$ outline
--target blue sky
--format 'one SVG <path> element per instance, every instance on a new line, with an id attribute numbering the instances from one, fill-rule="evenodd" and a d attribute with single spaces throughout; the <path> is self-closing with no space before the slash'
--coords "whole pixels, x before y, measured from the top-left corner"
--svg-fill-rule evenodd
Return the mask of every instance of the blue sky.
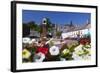
<path id="1" fill-rule="evenodd" d="M 88 19 L 90 22 L 91 14 L 89 13 L 83 13 L 69 12 L 61 12 L 47 11 L 42 11 L 28 10 L 23 10 L 22 13 L 22 21 L 23 23 L 27 23 L 31 21 L 34 21 L 38 24 L 40 24 L 43 18 L 45 17 L 49 18 L 52 23 L 57 24 L 63 25 L 64 24 L 69 24 L 72 20 L 73 24 L 82 25 L 86 23 Z"/>

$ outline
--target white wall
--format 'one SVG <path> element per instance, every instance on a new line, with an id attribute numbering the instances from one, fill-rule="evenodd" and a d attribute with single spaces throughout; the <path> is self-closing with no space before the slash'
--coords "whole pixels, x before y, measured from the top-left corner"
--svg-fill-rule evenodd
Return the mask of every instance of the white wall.
<path id="1" fill-rule="evenodd" d="M 12 0 L 0 0 L 0 26 L 1 24 L 0 29 L 0 35 L 1 33 L 0 38 L 0 73 L 11 73 L 10 70 L 10 1 Z M 100 67 L 97 68 L 86 68 L 82 69 L 84 68 L 78 69 L 72 69 L 58 70 L 46 71 L 42 71 L 34 72 L 35 73 L 54 73 L 52 72 L 56 73 L 58 72 L 59 73 L 91 73 L 93 72 L 98 73 L 100 72 L 100 68 L 99 70 Z M 84 4 L 88 5 L 86 4 L 91 5 L 99 5 L 100 8 L 100 0 L 32 0 L 34 1 L 38 1 L 43 2 L 41 1 L 50 2 L 61 3 L 76 4 Z M 100 55 L 100 50 L 98 47 L 99 57 Z M 100 11 L 99 9 L 99 14 L 100 12 Z M 97 16 L 100 16 L 100 14 L 99 15 Z M 100 27 L 99 30 L 100 32 Z M 99 36 L 100 38 L 100 33 Z M 100 56 L 99 59 L 100 61 Z M 33 73 L 33 72 L 29 72 L 32 73 Z M 99 42 L 100 44 L 100 41 Z"/>
<path id="2" fill-rule="evenodd" d="M 81 34 L 80 35 L 80 37 L 85 36 L 83 35 L 88 34 L 89 30 L 87 29 L 84 29 L 80 30 L 74 31 L 63 33 L 62 34 L 62 38 L 64 39 L 69 37 L 73 38 L 77 38 L 77 34 Z M 79 32 L 80 32 L 81 33 L 79 33 Z"/>

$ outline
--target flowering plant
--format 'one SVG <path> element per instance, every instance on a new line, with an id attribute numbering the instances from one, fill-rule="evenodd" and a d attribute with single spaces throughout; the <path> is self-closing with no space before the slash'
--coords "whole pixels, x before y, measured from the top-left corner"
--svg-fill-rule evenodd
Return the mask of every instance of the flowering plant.
<path id="1" fill-rule="evenodd" d="M 31 55 L 31 53 L 26 49 L 25 48 L 22 52 L 22 58 L 24 59 L 28 59 Z"/>
<path id="2" fill-rule="evenodd" d="M 26 37 L 24 38 L 23 38 L 22 42 L 25 43 L 29 43 L 30 42 L 30 38 Z"/>
<path id="3" fill-rule="evenodd" d="M 75 50 L 75 52 L 73 52 L 73 57 L 72 55 L 73 59 L 78 60 L 85 60 L 90 59 L 91 51 L 90 53 L 91 49 L 89 48 L 87 48 L 83 45 L 79 45 Z"/>
<path id="4" fill-rule="evenodd" d="M 56 46 L 52 46 L 49 51 L 51 55 L 55 55 L 54 56 L 59 54 L 60 53 L 59 49 L 60 48 Z"/>
<path id="5" fill-rule="evenodd" d="M 66 60 L 72 60 L 72 54 L 70 50 L 66 48 L 67 49 L 64 49 L 61 53 L 60 57 L 65 59 Z"/>
<path id="6" fill-rule="evenodd" d="M 45 59 L 45 55 L 43 53 L 39 52 L 40 53 L 36 53 L 33 58 L 34 61 L 37 62 L 41 62 Z"/>
<path id="7" fill-rule="evenodd" d="M 36 62 L 51 61 L 59 61 L 74 60 L 85 60 L 90 59 L 91 53 L 91 46 L 89 42 L 90 41 L 86 41 L 89 39 L 81 39 L 80 41 L 73 39 L 74 40 L 70 39 L 67 39 L 60 42 L 61 41 L 57 41 L 53 39 L 50 39 L 50 40 L 46 42 L 42 41 L 38 43 L 37 44 L 35 39 L 23 38 L 23 44 L 26 44 L 26 47 L 23 48 L 28 48 L 23 50 L 23 54 L 22 55 L 24 60 L 26 60 L 26 59 L 31 62 Z"/>
<path id="8" fill-rule="evenodd" d="M 36 52 L 40 52 L 46 55 L 48 52 L 48 48 L 43 47 L 39 47 L 39 49 L 38 47 Z"/>

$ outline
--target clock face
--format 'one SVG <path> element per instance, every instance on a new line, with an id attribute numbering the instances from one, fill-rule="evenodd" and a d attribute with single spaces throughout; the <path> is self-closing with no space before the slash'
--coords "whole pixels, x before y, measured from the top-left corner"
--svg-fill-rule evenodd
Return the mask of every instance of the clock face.
<path id="1" fill-rule="evenodd" d="M 45 24 L 47 24 L 47 19 L 45 18 L 43 18 L 43 24 L 47 25 Z"/>
<path id="2" fill-rule="evenodd" d="M 46 24 L 46 21 L 43 21 L 44 24 Z"/>
<path id="3" fill-rule="evenodd" d="M 44 19 L 43 24 L 45 24 L 46 26 L 47 22 L 46 19 L 45 21 Z"/>

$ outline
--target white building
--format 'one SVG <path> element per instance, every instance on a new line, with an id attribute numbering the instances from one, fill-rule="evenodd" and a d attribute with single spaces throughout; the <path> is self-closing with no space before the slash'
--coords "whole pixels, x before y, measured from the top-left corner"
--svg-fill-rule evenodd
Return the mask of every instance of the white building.
<path id="1" fill-rule="evenodd" d="M 79 37 L 80 38 L 84 37 L 84 35 L 86 35 L 90 34 L 90 26 L 91 28 L 90 24 L 87 24 L 81 27 L 76 27 L 76 28 L 71 30 L 68 32 L 61 33 L 63 34 L 61 35 L 63 39 L 68 38 L 75 38 Z"/>

